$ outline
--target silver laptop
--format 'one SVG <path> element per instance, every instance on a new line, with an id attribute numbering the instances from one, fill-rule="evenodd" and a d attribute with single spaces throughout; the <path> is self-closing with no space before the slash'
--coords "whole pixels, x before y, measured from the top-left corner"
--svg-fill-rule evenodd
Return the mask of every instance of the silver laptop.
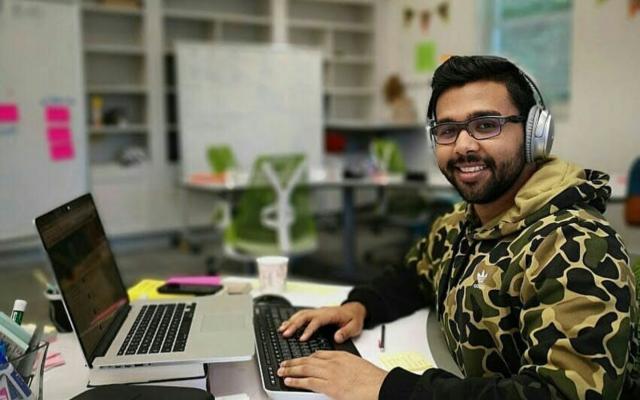
<path id="1" fill-rule="evenodd" d="M 39 217 L 34 221 L 51 263 L 67 311 L 89 367 L 106 367 L 171 363 L 201 363 L 239 361 L 250 360 L 254 353 L 254 343 L 252 301 L 249 295 L 219 295 L 159 301 L 130 301 L 91 195 L 86 194 Z"/>

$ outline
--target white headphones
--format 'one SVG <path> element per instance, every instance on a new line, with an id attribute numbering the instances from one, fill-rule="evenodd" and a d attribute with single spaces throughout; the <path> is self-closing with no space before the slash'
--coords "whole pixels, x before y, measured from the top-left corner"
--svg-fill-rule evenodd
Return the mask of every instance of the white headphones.
<path id="1" fill-rule="evenodd" d="M 524 72 L 518 68 L 519 72 L 537 95 L 536 104 L 530 108 L 525 125 L 525 158 L 527 163 L 531 163 L 548 159 L 554 139 L 554 125 L 552 117 L 546 107 L 540 91 L 532 79 Z M 433 150 L 435 151 L 435 141 L 431 134 L 431 129 L 435 124 L 435 104 L 430 105 L 429 110 L 428 121 L 426 128 L 427 136 Z M 493 57 L 510 63 L 511 62 L 503 58 Z"/>

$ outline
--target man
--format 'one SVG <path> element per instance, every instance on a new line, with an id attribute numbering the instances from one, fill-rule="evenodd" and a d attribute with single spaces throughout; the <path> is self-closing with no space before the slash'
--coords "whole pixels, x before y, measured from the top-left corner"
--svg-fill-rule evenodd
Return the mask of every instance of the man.
<path id="1" fill-rule="evenodd" d="M 286 385 L 321 392 L 338 399 L 467 399 L 506 398 L 618 399 L 638 349 L 632 334 L 635 330 L 637 307 L 634 278 L 628 265 L 630 260 L 620 237 L 602 216 L 609 195 L 608 176 L 600 172 L 582 169 L 558 159 L 545 157 L 549 148 L 531 152 L 530 144 L 525 144 L 529 110 L 537 104 L 529 79 L 514 65 L 501 57 L 452 57 L 434 72 L 429 112 L 438 167 L 466 201 L 435 222 L 428 236 L 410 250 L 404 265 L 374 280 L 370 285 L 355 288 L 342 306 L 299 312 L 279 328 L 286 337 L 304 327 L 303 341 L 322 324 L 338 324 L 335 340 L 339 342 L 358 335 L 363 328 L 396 319 L 425 306 L 435 306 L 449 350 L 465 375 L 462 379 L 437 368 L 427 370 L 421 377 L 397 367 L 388 373 L 360 358 L 340 352 L 316 352 L 312 356 L 283 362 L 278 372 Z"/>

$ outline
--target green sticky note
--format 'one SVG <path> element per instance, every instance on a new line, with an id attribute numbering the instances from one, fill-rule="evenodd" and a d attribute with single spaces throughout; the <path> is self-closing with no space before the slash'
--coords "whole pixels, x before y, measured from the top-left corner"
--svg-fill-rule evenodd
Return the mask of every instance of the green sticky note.
<path id="1" fill-rule="evenodd" d="M 416 59 L 415 57 L 416 65 L 416 71 L 421 72 L 434 71 L 437 65 L 436 58 L 436 46 L 435 42 L 430 41 L 428 42 L 421 42 L 416 45 Z"/>

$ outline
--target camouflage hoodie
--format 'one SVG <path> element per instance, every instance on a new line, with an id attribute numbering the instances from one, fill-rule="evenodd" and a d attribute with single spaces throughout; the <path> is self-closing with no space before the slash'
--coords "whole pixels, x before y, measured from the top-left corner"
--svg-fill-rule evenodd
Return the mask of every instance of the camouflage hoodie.
<path id="1" fill-rule="evenodd" d="M 407 256 L 405 265 L 389 271 L 366 286 L 357 287 L 350 293 L 348 301 L 361 301 L 368 310 L 366 326 L 393 320 L 428 305 L 434 305 L 449 349 L 465 376 L 463 380 L 440 369 L 429 369 L 421 377 L 396 367 L 389 373 L 380 392 L 380 399 L 489 399 L 535 399 L 550 398 L 573 399 L 617 399 L 622 389 L 626 373 L 637 347 L 633 337 L 637 312 L 634 277 L 629 267 L 629 258 L 620 237 L 602 216 L 609 196 L 608 176 L 598 171 L 584 170 L 563 161 L 553 159 L 541 165 L 518 193 L 511 209 L 482 226 L 468 204 L 460 203 L 451 212 L 436 221 L 427 237 L 416 244 Z"/>

